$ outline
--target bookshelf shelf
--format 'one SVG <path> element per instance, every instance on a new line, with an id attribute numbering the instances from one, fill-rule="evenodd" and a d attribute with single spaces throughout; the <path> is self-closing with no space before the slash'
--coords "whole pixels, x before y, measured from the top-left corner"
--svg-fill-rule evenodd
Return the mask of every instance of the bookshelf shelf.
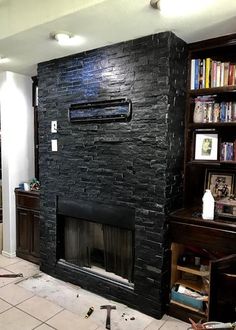
<path id="1" fill-rule="evenodd" d="M 187 266 L 177 265 L 177 270 L 178 270 L 188 273 L 193 274 L 199 276 L 209 276 L 209 271 L 202 271 L 198 268 L 200 267 Z"/>
<path id="2" fill-rule="evenodd" d="M 215 129 L 223 127 L 223 128 L 227 127 L 231 127 L 235 128 L 236 126 L 236 121 L 234 122 L 230 122 L 208 123 L 189 123 L 188 125 L 188 129 Z"/>
<path id="3" fill-rule="evenodd" d="M 199 315 L 203 316 L 201 317 L 206 317 L 206 313 L 201 311 L 197 309 L 186 305 L 175 301 L 173 300 L 171 300 L 171 304 L 176 307 L 178 308 L 179 307 L 182 309 L 189 311 L 192 311 Z"/>
<path id="4" fill-rule="evenodd" d="M 189 95 L 191 96 L 206 95 L 222 94 L 227 93 L 232 93 L 236 92 L 236 85 L 234 85 L 232 86 L 216 87 L 212 88 L 192 89 L 189 91 Z"/>
<path id="5" fill-rule="evenodd" d="M 189 161 L 185 164 L 188 166 L 196 165 L 199 166 L 220 166 L 221 164 L 221 162 L 219 161 L 208 161 L 196 160 L 193 160 Z M 230 163 L 232 163 L 231 161 Z"/>

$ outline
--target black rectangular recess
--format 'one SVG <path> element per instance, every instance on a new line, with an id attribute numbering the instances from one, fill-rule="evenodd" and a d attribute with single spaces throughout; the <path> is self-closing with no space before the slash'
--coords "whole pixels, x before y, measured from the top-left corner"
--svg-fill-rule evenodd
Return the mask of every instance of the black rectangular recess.
<path id="1" fill-rule="evenodd" d="M 131 100 L 124 98 L 109 100 L 102 101 L 98 101 L 85 103 L 71 104 L 68 114 L 70 122 L 78 122 L 83 123 L 101 121 L 99 122 L 116 121 L 128 121 L 131 119 L 132 111 L 132 104 Z"/>

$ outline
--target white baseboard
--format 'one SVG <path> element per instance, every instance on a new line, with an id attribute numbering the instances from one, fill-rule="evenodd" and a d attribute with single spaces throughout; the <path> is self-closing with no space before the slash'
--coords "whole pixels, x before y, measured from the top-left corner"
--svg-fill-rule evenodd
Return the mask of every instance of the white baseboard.
<path id="1" fill-rule="evenodd" d="M 14 252 L 15 253 L 11 253 L 4 251 L 2 251 L 2 255 L 9 258 L 15 258 L 16 257 L 16 253 Z"/>

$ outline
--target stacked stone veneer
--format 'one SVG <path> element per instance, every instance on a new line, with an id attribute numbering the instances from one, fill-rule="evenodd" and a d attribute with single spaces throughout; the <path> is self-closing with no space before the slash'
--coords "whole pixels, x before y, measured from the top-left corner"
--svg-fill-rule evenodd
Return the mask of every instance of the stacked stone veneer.
<path id="1" fill-rule="evenodd" d="M 166 216 L 169 211 L 181 204 L 182 190 L 183 134 L 183 122 L 185 102 L 186 68 L 186 44 L 169 31 L 67 57 L 38 64 L 39 94 L 39 139 L 41 195 L 41 246 L 42 270 L 52 275 L 77 284 L 94 292 L 127 304 L 151 315 L 161 317 L 168 299 L 169 264 L 167 226 Z M 135 208 L 135 250 L 134 289 L 79 272 L 74 267 L 66 267 L 57 263 L 56 243 L 57 239 L 56 201 L 58 197 L 73 200 L 84 200 L 131 207 Z M 71 103 L 105 100 L 126 97 L 132 100 L 133 108 L 132 121 L 126 122 L 71 124 L 68 120 L 68 110 Z M 52 120 L 58 120 L 58 133 L 52 134 L 50 130 Z M 58 139 L 58 152 L 51 152 L 51 139 Z"/>

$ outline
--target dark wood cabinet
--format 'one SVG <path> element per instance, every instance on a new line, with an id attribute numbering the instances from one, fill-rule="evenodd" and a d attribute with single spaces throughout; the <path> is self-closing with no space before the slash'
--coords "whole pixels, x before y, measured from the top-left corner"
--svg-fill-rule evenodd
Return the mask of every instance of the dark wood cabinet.
<path id="1" fill-rule="evenodd" d="M 172 300 L 170 301 L 169 314 L 188 322 L 189 317 L 197 321 L 201 319 L 227 322 L 236 320 L 236 260 L 236 223 L 219 219 L 212 221 L 203 220 L 199 217 L 194 216 L 195 212 L 191 209 L 181 209 L 171 214 L 169 218 L 169 231 L 172 244 L 171 287 L 176 283 L 184 285 L 189 288 L 197 291 L 201 291 L 202 279 L 205 275 L 209 281 L 209 299 L 207 309 L 203 311 L 184 304 Z M 212 252 L 213 255 L 209 261 L 209 271 L 205 272 L 197 271 L 195 267 L 182 266 L 180 260 L 185 250 L 190 246 L 205 251 Z M 200 276 L 198 284 L 195 280 L 183 278 L 183 272 Z"/>
<path id="2" fill-rule="evenodd" d="M 40 226 L 39 196 L 39 192 L 35 191 L 29 191 L 29 192 L 18 189 L 15 190 L 16 202 L 16 245 L 17 243 L 16 251 L 16 255 L 19 257 L 35 263 L 39 264 L 40 258 L 39 246 Z"/>
<path id="3" fill-rule="evenodd" d="M 171 268 L 171 289 L 177 290 L 171 296 L 169 314 L 188 322 L 189 316 L 196 321 L 201 319 L 219 321 L 236 321 L 236 217 L 229 206 L 222 214 L 216 212 L 214 220 L 202 220 L 202 199 L 205 189 L 210 189 L 216 202 L 220 202 L 223 198 L 232 201 L 232 195 L 236 195 L 236 56 L 236 35 L 206 40 L 189 45 L 189 65 L 185 125 L 184 192 L 184 198 L 183 209 L 173 212 L 169 217 L 169 229 L 172 255 Z M 208 288 L 203 306 L 195 307 L 192 301 L 188 304 L 187 300 L 178 296 L 180 285 L 200 293 L 205 290 L 203 282 L 208 281 Z M 211 149 L 206 151 L 202 148 L 204 139 L 211 140 Z M 186 260 L 195 257 L 198 262 L 200 254 L 203 261 L 198 267 L 193 259 L 188 265 Z M 221 189 L 224 185 L 225 190 Z"/>

